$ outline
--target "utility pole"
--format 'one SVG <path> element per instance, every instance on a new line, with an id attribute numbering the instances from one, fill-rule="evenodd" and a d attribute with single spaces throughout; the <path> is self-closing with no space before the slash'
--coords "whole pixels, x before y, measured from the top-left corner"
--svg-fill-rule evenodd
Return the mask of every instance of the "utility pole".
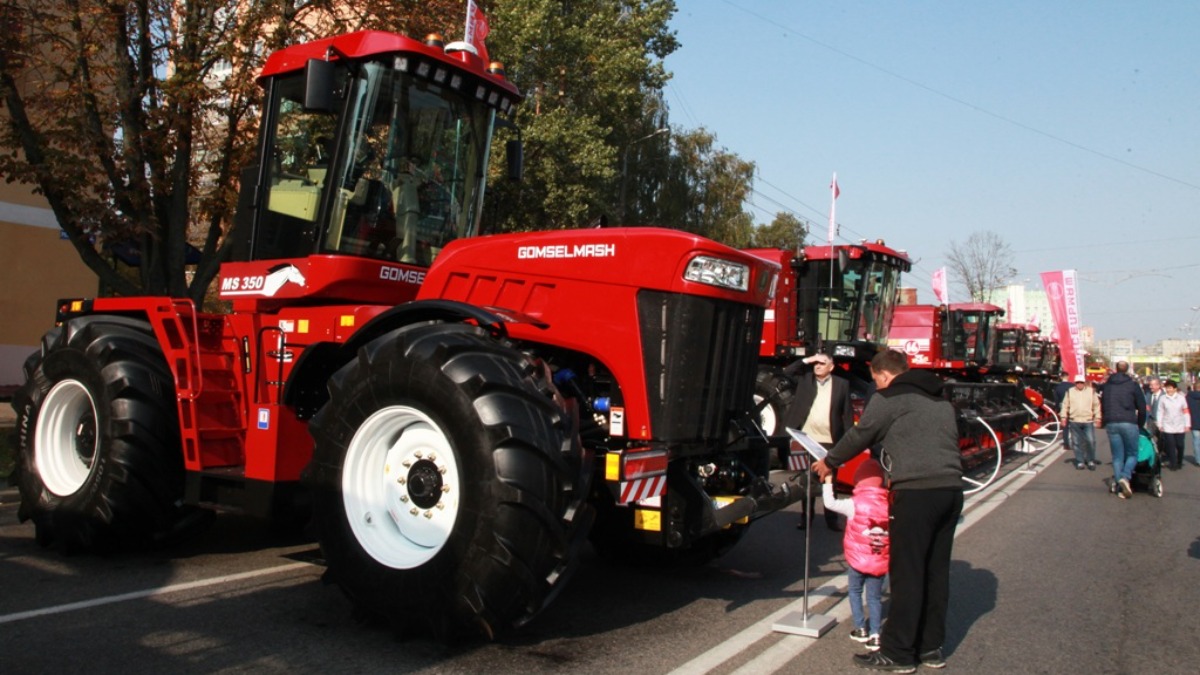
<path id="1" fill-rule="evenodd" d="M 622 161 L 621 176 L 618 225 L 625 225 L 626 211 L 627 177 L 628 156 L 630 148 L 634 145 L 663 134 L 669 133 L 670 129 L 666 127 L 658 129 L 647 135 L 629 142 L 624 148 Z"/>

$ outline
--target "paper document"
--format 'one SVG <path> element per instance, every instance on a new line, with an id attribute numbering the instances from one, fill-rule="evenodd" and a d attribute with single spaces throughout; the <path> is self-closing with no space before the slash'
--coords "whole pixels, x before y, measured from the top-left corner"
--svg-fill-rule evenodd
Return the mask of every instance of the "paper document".
<path id="1" fill-rule="evenodd" d="M 796 441 L 814 458 L 819 461 L 824 459 L 827 455 L 827 450 L 819 443 L 802 432 L 792 428 L 786 428 L 789 435 Z"/>

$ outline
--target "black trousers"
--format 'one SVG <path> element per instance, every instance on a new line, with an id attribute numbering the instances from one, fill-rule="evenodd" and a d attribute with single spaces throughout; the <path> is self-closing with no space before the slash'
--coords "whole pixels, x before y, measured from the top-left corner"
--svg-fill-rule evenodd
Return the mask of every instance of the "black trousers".
<path id="1" fill-rule="evenodd" d="M 963 504 L 963 490 L 959 489 L 893 490 L 890 521 L 890 555 L 889 566 L 891 601 L 881 638 L 881 652 L 901 664 L 914 664 L 918 655 L 943 646 L 949 594 L 949 574 L 954 534 Z"/>

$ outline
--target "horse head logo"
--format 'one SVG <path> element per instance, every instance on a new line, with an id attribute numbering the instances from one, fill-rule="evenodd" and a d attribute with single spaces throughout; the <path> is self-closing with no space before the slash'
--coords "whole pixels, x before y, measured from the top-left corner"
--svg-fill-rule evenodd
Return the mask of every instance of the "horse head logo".
<path id="1" fill-rule="evenodd" d="M 291 282 L 303 287 L 306 285 L 306 279 L 297 267 L 291 264 L 281 264 L 270 269 L 266 276 L 263 291 L 265 295 L 272 296 L 285 284 Z"/>

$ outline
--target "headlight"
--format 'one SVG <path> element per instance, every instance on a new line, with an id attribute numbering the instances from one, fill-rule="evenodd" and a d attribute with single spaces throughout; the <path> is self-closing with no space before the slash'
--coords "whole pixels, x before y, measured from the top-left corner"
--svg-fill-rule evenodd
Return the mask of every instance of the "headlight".
<path id="1" fill-rule="evenodd" d="M 750 270 L 748 265 L 706 256 L 698 256 L 690 261 L 684 274 L 686 280 L 702 283 L 709 285 L 743 291 L 748 289 Z"/>

